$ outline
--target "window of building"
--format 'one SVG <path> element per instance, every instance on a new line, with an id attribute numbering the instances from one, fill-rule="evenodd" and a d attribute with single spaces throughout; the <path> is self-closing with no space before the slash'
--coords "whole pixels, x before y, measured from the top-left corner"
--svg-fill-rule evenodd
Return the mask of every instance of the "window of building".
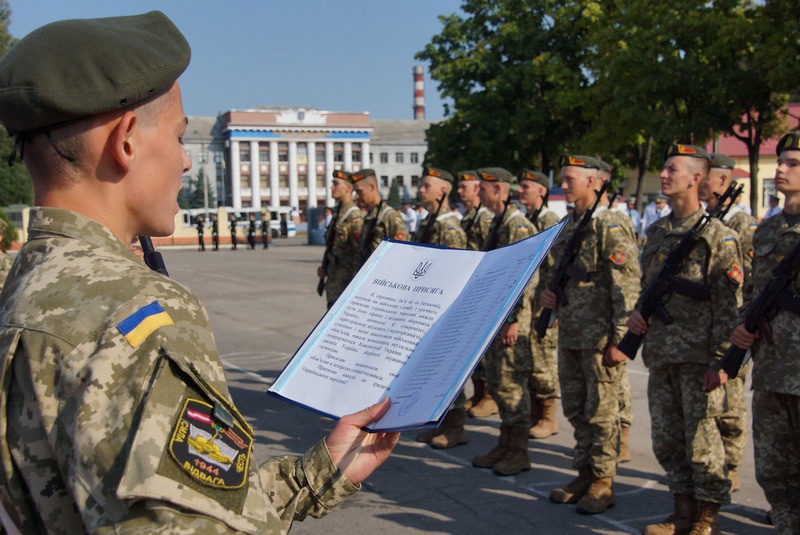
<path id="1" fill-rule="evenodd" d="M 353 143 L 351 147 L 352 159 L 354 163 L 358 162 L 362 162 L 362 145 L 359 143 Z"/>
<path id="2" fill-rule="evenodd" d="M 404 154 L 401 152 L 396 152 L 395 155 L 395 159 L 396 163 L 403 163 L 404 161 Z"/>
<path id="3" fill-rule="evenodd" d="M 239 144 L 239 154 L 240 162 L 249 162 L 251 157 L 250 145 L 249 142 L 243 142 Z"/>
<path id="4" fill-rule="evenodd" d="M 334 151 L 334 162 L 344 162 L 344 143 L 334 143 L 333 147 Z"/>
<path id="5" fill-rule="evenodd" d="M 324 163 L 326 160 L 325 143 L 315 143 L 315 158 L 317 163 Z"/>
<path id="6" fill-rule="evenodd" d="M 385 164 L 389 163 L 388 162 L 388 153 L 384 152 L 381 152 L 380 155 L 380 163 Z"/>
<path id="7" fill-rule="evenodd" d="M 316 175 L 316 187 L 319 194 L 319 190 L 324 190 L 326 186 L 325 185 L 325 177 L 320 175 Z"/>
<path id="8" fill-rule="evenodd" d="M 289 186 L 289 179 L 288 174 L 280 174 L 278 184 L 279 182 L 279 188 L 288 188 Z"/>
<path id="9" fill-rule="evenodd" d="M 413 188 L 417 188 L 419 185 L 419 176 L 413 175 L 411 177 L 411 187 Z"/>
<path id="10" fill-rule="evenodd" d="M 410 163 L 415 163 L 413 164 L 419 163 L 419 153 L 415 152 L 411 152 L 410 155 Z"/>
<path id="11" fill-rule="evenodd" d="M 289 153 L 288 142 L 278 142 L 278 162 L 288 162 L 289 158 L 288 151 Z"/>
<path id="12" fill-rule="evenodd" d="M 265 190 L 269 188 L 269 176 L 267 175 L 262 175 L 264 174 L 260 175 L 260 179 L 259 181 L 261 191 Z"/>
<path id="13" fill-rule="evenodd" d="M 270 152 L 269 143 L 259 142 L 259 161 L 263 163 L 269 163 L 269 158 Z"/>
<path id="14" fill-rule="evenodd" d="M 365 162 L 363 163 L 368 166 L 373 160 L 374 162 L 374 157 L 372 152 L 370 152 L 369 155 L 369 161 Z"/>
<path id="15" fill-rule="evenodd" d="M 389 177 L 386 175 L 381 175 L 381 186 L 386 187 L 390 186 L 389 185 Z"/>

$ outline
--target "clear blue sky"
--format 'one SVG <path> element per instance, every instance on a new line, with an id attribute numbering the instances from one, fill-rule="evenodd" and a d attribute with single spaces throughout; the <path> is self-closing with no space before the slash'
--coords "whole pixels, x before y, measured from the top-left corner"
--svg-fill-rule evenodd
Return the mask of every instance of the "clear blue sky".
<path id="1" fill-rule="evenodd" d="M 214 115 L 232 109 L 244 109 L 257 106 L 299 106 L 332 111 L 369 112 L 374 119 L 412 119 L 413 88 L 412 67 L 420 63 L 425 71 L 426 118 L 436 120 L 443 117 L 443 105 L 433 80 L 429 77 L 426 64 L 415 61 L 414 57 L 443 27 L 437 16 L 459 12 L 461 0 L 249 0 L 227 1 L 191 0 L 8 0 L 12 10 L 10 32 L 18 39 L 36 28 L 54 20 L 136 14 L 158 9 L 166 13 L 186 36 L 192 47 L 192 61 L 181 79 L 185 111 L 190 115 Z"/>

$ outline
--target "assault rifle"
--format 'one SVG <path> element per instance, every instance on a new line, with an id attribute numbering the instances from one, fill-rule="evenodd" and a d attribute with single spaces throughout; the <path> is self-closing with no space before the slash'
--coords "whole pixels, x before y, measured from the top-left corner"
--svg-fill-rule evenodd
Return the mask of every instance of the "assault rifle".
<path id="1" fill-rule="evenodd" d="M 800 241 L 798 241 L 789 252 L 772 271 L 771 277 L 768 283 L 753 300 L 745 311 L 744 327 L 751 334 L 759 330 L 768 344 L 774 343 L 772 329 L 769 322 L 781 308 L 800 314 L 800 306 L 797 299 L 787 287 L 796 276 L 800 267 Z M 731 379 L 736 377 L 748 350 L 732 344 L 722 358 L 721 366 Z"/>
<path id="2" fill-rule="evenodd" d="M 416 242 L 425 244 L 429 244 L 432 237 L 432 233 L 434 229 L 434 225 L 442 206 L 447 196 L 447 192 L 443 192 L 438 204 L 436 211 L 434 213 L 430 214 L 423 231 L 417 233 L 420 239 L 415 239 Z"/>
<path id="3" fill-rule="evenodd" d="M 168 277 L 169 275 L 162 256 L 160 252 L 156 251 L 153 245 L 151 238 L 147 236 L 140 235 L 138 238 L 142 249 L 145 263 L 150 269 Z"/>
<path id="4" fill-rule="evenodd" d="M 337 214 L 335 219 L 332 219 L 326 231 L 326 246 L 321 266 L 326 275 L 320 276 L 317 287 L 317 292 L 319 296 L 322 296 L 327 278 L 327 272 L 330 262 L 330 257 L 334 255 L 332 250 L 333 246 L 335 228 L 339 215 L 341 204 L 337 210 Z"/>
<path id="5" fill-rule="evenodd" d="M 578 268 L 573 263 L 578 254 L 587 229 L 607 187 L 607 182 L 596 192 L 596 199 L 590 208 L 585 211 L 578 225 L 567 243 L 556 268 L 548 288 L 558 295 L 559 303 L 565 305 L 568 301 L 563 289 L 570 278 L 587 282 L 589 275 Z M 544 308 L 537 319 L 534 328 L 540 339 L 544 337 L 551 324 L 552 309 Z"/>
<path id="6" fill-rule="evenodd" d="M 676 278 L 683 263 L 701 237 L 703 231 L 711 219 L 724 217 L 737 195 L 737 186 L 732 183 L 722 195 L 715 194 L 718 202 L 715 208 L 709 213 L 705 213 L 687 233 L 683 235 L 677 245 L 668 254 L 658 274 L 651 282 L 640 299 L 641 305 L 640 313 L 645 321 L 649 321 L 653 315 L 657 315 L 663 324 L 668 325 L 674 321 L 665 308 L 665 300 L 669 293 L 676 292 L 700 300 L 708 300 L 710 297 L 707 286 Z M 630 359 L 634 359 L 643 339 L 644 335 L 638 335 L 628 331 L 623 337 L 617 347 L 621 351 Z"/>
<path id="7" fill-rule="evenodd" d="M 499 234 L 511 197 L 509 192 L 509 195 L 504 202 L 504 207 L 502 213 L 498 215 L 495 215 L 495 218 L 484 242 L 482 250 L 486 252 L 496 249 L 499 241 Z"/>

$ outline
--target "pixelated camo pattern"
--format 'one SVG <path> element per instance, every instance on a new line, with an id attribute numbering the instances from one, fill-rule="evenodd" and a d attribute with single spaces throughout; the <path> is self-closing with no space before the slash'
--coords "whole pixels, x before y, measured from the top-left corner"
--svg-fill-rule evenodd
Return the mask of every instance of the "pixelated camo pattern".
<path id="1" fill-rule="evenodd" d="M 494 213 L 480 205 L 477 209 L 473 208 L 466 213 L 461 221 L 462 228 L 466 228 L 469 221 L 474 221 L 467 233 L 467 248 L 474 250 L 480 250 L 485 242 L 492 224 Z"/>
<path id="2" fill-rule="evenodd" d="M 741 286 L 730 279 L 727 273 L 733 264 L 741 265 L 740 247 L 734 232 L 717 219 L 712 219 L 704 230 L 701 238 L 683 264 L 677 276 L 681 279 L 709 287 L 710 300 L 703 301 L 675 293 L 670 296 L 665 307 L 674 321 L 668 326 L 656 318 L 650 326 L 644 339 L 643 355 L 645 363 L 650 369 L 679 363 L 711 364 L 713 360 L 721 358 L 729 344 L 728 338 L 733 327 L 741 301 Z M 664 259 L 703 214 L 703 210 L 699 210 L 676 224 L 672 215 L 658 219 L 648 230 L 648 239 L 642 256 L 643 290 L 660 270 Z"/>
<path id="3" fill-rule="evenodd" d="M 2 363 L 2 388 L 0 398 L 0 457 L 5 483 L 0 489 L 3 506 L 16 518 L 23 533 L 173 533 L 287 533 L 292 519 L 323 515 L 356 489 L 336 472 L 322 442 L 301 458 L 277 458 L 257 467 L 251 459 L 243 459 L 250 475 L 241 490 L 214 489 L 187 475 L 167 453 L 167 445 L 187 395 L 223 407 L 252 435 L 252 431 L 231 401 L 204 308 L 185 287 L 146 268 L 108 229 L 81 215 L 64 210 L 39 208 L 31 211 L 30 240 L 20 251 L 14 272 L 8 279 L 0 316 L 0 356 Z M 159 328 L 135 347 L 122 336 L 117 324 L 156 299 L 174 322 Z"/>
<path id="4" fill-rule="evenodd" d="M 400 213 L 382 202 L 365 216 L 363 224 L 363 229 L 374 228 L 367 236 L 367 232 L 362 232 L 361 241 L 361 248 L 364 261 L 377 248 L 381 241 L 385 238 L 393 239 L 401 241 L 410 241 L 410 235 Z M 377 219 L 373 228 L 372 221 Z"/>
<path id="5" fill-rule="evenodd" d="M 333 258 L 329 258 L 328 269 L 328 276 L 325 287 L 327 302 L 332 304 L 339 296 L 352 279 L 360 266 L 360 249 L 361 231 L 363 223 L 363 213 L 352 200 L 348 202 L 340 204 L 337 214 L 342 214 L 336 221 L 332 251 Z"/>

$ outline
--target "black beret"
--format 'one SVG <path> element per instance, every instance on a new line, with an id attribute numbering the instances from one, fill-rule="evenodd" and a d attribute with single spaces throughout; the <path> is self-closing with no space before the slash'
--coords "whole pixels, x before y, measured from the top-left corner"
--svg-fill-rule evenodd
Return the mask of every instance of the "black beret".
<path id="1" fill-rule="evenodd" d="M 728 169 L 732 170 L 735 166 L 735 160 L 731 157 L 721 153 L 711 153 L 710 156 L 710 168 Z"/>
<path id="2" fill-rule="evenodd" d="M 375 170 L 367 168 L 369 169 L 364 169 L 360 171 L 351 173 L 350 179 L 354 183 L 371 176 L 376 176 Z"/>
<path id="3" fill-rule="evenodd" d="M 539 184 L 545 187 L 548 192 L 550 190 L 549 179 L 547 176 L 540 172 L 534 171 L 527 169 L 523 169 L 518 175 L 517 179 L 520 183 L 523 180 L 529 180 Z"/>
<path id="4" fill-rule="evenodd" d="M 422 171 L 422 176 L 430 176 L 444 180 L 450 182 L 452 185 L 455 181 L 453 175 L 449 172 L 443 169 L 425 166 Z"/>
<path id="5" fill-rule="evenodd" d="M 708 160 L 710 162 L 711 158 L 709 154 L 700 146 L 682 144 L 672 142 L 665 148 L 663 159 L 666 160 L 672 156 L 685 156 L 704 159 Z"/>
<path id="6" fill-rule="evenodd" d="M 473 170 L 467 170 L 463 171 L 458 171 L 458 177 L 459 181 L 478 181 L 480 178 L 477 171 Z"/>
<path id="7" fill-rule="evenodd" d="M 486 168 L 478 169 L 478 173 L 481 179 L 482 180 L 496 182 L 505 182 L 511 184 L 515 184 L 515 177 L 508 170 L 498 167 Z"/>
<path id="8" fill-rule="evenodd" d="M 331 176 L 335 179 L 339 179 L 344 180 L 350 183 L 353 183 L 352 174 L 344 170 L 334 169 Z"/>
<path id="9" fill-rule="evenodd" d="M 123 109 L 171 87 L 189 63 L 191 52 L 188 42 L 174 24 L 161 12 L 154 11 L 141 15 L 92 19 L 63 20 L 46 25 L 30 33 L 10 49 L 0 62 L 0 122 L 13 134 L 20 132 L 36 133 L 78 119 L 117 109 Z"/>
<path id="10" fill-rule="evenodd" d="M 800 150 L 800 133 L 786 133 L 780 140 L 776 148 L 776 155 L 780 156 L 781 152 L 785 150 Z"/>
<path id="11" fill-rule="evenodd" d="M 559 160 L 559 167 L 572 166 L 598 170 L 603 169 L 603 163 L 598 159 L 593 157 L 580 155 L 562 154 Z"/>

